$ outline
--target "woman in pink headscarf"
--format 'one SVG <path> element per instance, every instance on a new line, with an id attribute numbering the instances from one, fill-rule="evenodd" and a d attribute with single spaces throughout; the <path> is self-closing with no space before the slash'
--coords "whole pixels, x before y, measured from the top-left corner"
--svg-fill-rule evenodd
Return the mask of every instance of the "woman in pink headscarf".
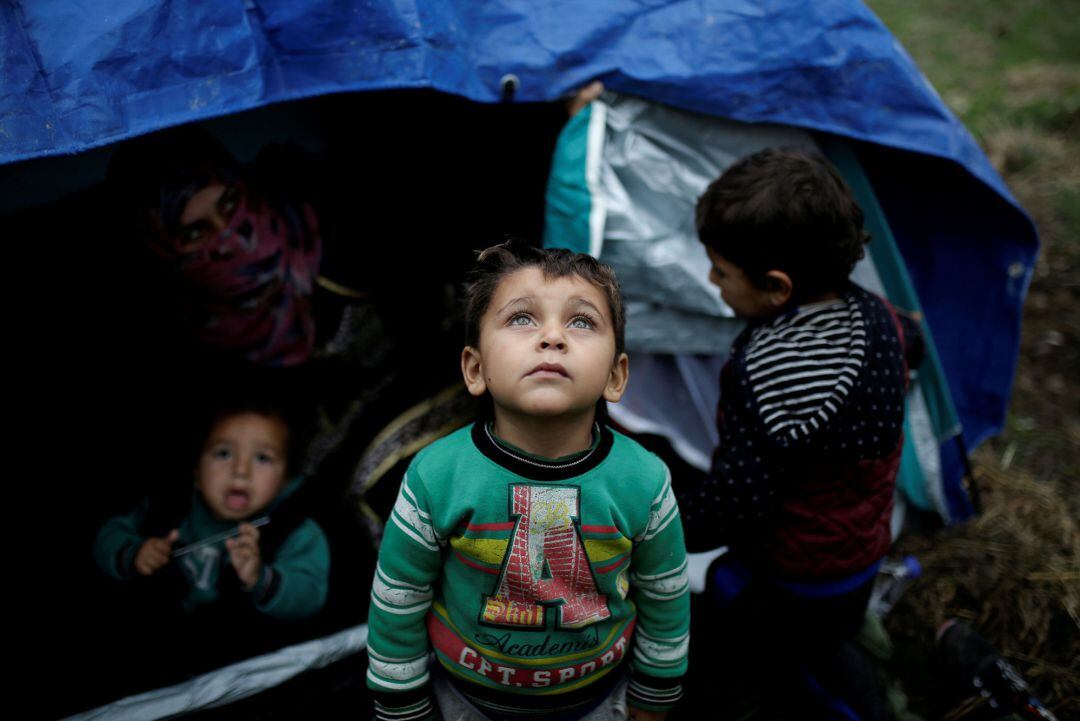
<path id="1" fill-rule="evenodd" d="M 118 151 L 110 168 L 110 183 L 126 204 L 138 204 L 148 247 L 165 262 L 172 305 L 190 336 L 198 344 L 243 357 L 262 366 L 296 366 L 309 358 L 315 342 L 315 324 L 311 303 L 322 252 L 322 242 L 317 214 L 308 202 L 283 197 L 271 198 L 242 176 L 234 159 L 211 136 L 193 126 L 137 140 Z"/>
<path id="2" fill-rule="evenodd" d="M 141 368 L 151 367 L 162 382 L 132 390 L 149 407 L 146 423 L 168 438 L 186 423 L 175 414 L 236 379 L 290 395 L 309 410 L 311 439 L 302 463 L 305 476 L 322 476 L 326 498 L 335 498 L 362 466 L 357 456 L 385 424 L 406 409 L 460 381 L 455 359 L 438 349 L 452 347 L 441 339 L 454 333 L 440 325 L 451 304 L 425 301 L 423 317 L 400 324 L 391 316 L 428 289 L 414 287 L 413 272 L 407 284 L 373 276 L 385 267 L 377 232 L 381 219 L 356 204 L 357 189 L 323 185 L 332 175 L 298 149 L 279 146 L 264 148 L 251 166 L 241 167 L 219 141 L 198 126 L 184 126 L 130 141 L 118 147 L 110 163 L 108 185 L 122 218 L 138 224 L 129 231 L 148 257 L 137 274 L 150 279 L 131 298 L 144 311 L 138 350 Z M 341 282 L 383 283 L 384 303 Z M 334 279 L 320 272 L 320 263 L 328 253 Z"/>

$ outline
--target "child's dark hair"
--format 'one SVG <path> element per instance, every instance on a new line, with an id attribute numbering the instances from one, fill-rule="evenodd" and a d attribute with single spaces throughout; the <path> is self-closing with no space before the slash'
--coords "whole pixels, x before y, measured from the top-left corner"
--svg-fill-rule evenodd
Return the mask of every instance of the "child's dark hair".
<path id="1" fill-rule="evenodd" d="M 864 254 L 863 246 L 870 238 L 863 228 L 863 214 L 849 187 L 830 162 L 819 155 L 796 149 L 782 148 L 759 151 L 735 163 L 710 185 L 698 201 L 695 216 L 697 232 L 702 243 L 745 272 L 750 282 L 760 289 L 766 289 L 766 273 L 771 270 L 783 270 L 792 280 L 794 301 L 799 302 L 843 288 L 855 264 Z"/>
<path id="2" fill-rule="evenodd" d="M 224 420 L 233 417 L 250 413 L 266 418 L 280 420 L 286 431 L 285 456 L 287 479 L 295 476 L 299 471 L 301 463 L 301 440 L 298 433 L 294 431 L 294 417 L 296 413 L 287 402 L 255 395 L 234 394 L 223 402 L 218 402 L 206 413 L 201 435 L 196 446 L 196 458 L 201 453 L 215 425 Z"/>
<path id="3" fill-rule="evenodd" d="M 614 332 L 616 357 L 625 350 L 625 311 L 618 281 L 612 268 L 588 255 L 564 249 L 545 249 L 536 247 L 518 239 L 512 239 L 479 252 L 475 265 L 465 280 L 465 323 L 466 345 L 478 347 L 481 321 L 501 280 L 519 270 L 535 266 L 548 278 L 578 276 L 601 290 L 608 301 Z"/>

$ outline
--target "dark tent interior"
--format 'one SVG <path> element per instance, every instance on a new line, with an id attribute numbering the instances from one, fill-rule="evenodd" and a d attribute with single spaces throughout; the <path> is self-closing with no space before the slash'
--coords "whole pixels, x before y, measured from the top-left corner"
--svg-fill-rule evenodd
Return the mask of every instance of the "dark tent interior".
<path id="1" fill-rule="evenodd" d="M 21 418 L 14 445 L 27 457 L 51 460 L 29 487 L 45 547 L 35 552 L 33 628 L 65 651 L 48 660 L 49 676 L 64 678 L 65 693 L 37 698 L 34 709 L 45 717 L 65 715 L 171 683 L 271 648 L 323 635 L 364 621 L 374 561 L 371 537 L 347 491 L 359 455 L 382 428 L 404 410 L 460 380 L 461 325 L 456 322 L 461 283 L 474 251 L 513 235 L 540 242 L 545 184 L 557 134 L 568 117 L 564 104 L 481 105 L 431 91 L 394 91 L 318 97 L 208 121 L 202 125 L 231 151 L 257 183 L 291 185 L 316 205 L 324 246 L 321 274 L 349 292 L 333 294 L 320 286 L 315 296 L 316 348 L 329 344 L 350 311 L 364 322 L 355 337 L 378 358 L 338 358 L 287 368 L 261 368 L 197 347 L 184 335 L 170 308 L 170 280 L 148 250 L 116 189 L 104 183 L 109 160 L 119 146 L 1 167 L 2 215 L 17 259 L 11 266 L 20 342 L 15 377 L 20 380 L 13 417 Z M 331 547 L 330 593 L 325 609 L 314 619 L 286 629 L 237 628 L 227 615 L 196 626 L 157 612 L 152 600 L 105 578 L 92 562 L 91 548 L 102 521 L 149 497 L 162 525 L 191 492 L 192 470 L 208 407 L 238 389 L 271 395 L 310 427 L 318 414 L 352 418 L 297 502 L 325 528 Z M 362 659 L 350 659 L 320 673 L 322 711 L 303 698 L 303 715 L 328 719 L 343 697 L 362 693 Z M 286 689 L 207 715 L 241 713 L 246 718 L 295 717 Z M 386 512 L 404 465 L 399 464 L 371 496 L 371 504 Z"/>

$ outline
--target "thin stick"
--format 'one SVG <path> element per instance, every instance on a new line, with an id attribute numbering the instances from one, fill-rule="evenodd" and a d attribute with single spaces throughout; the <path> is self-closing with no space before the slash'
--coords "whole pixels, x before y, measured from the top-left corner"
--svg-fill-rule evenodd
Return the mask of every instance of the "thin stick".
<path id="1" fill-rule="evenodd" d="M 239 527 L 220 533 L 195 542 L 173 551 L 170 553 L 170 557 L 175 558 L 192 552 L 206 546 L 214 544 L 239 535 L 240 533 Z M 256 528 L 267 525 L 271 520 L 267 517 L 261 517 L 250 522 L 250 524 Z"/>
<path id="2" fill-rule="evenodd" d="M 1059 581 L 1064 582 L 1080 580 L 1080 572 L 1055 572 L 1040 571 L 1029 573 L 1026 577 L 1028 581 Z"/>

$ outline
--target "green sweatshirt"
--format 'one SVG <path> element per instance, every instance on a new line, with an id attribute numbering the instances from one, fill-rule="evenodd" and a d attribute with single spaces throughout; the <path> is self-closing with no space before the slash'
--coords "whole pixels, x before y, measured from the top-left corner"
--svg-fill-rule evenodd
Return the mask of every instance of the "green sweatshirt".
<path id="1" fill-rule="evenodd" d="M 419 453 L 407 471 L 380 550 L 369 619 L 369 687 L 375 692 L 378 719 L 427 705 L 428 655 L 431 648 L 458 688 L 482 708 L 522 713 L 579 708 L 609 689 L 623 660 L 628 658 L 633 674 L 628 692 L 634 705 L 655 710 L 670 708 L 680 696 L 688 649 L 689 599 L 682 528 L 668 470 L 661 460 L 624 436 L 597 425 L 593 447 L 583 454 L 553 461 L 536 458 L 496 440 L 486 426 L 474 425 L 440 440 Z"/>
<path id="2" fill-rule="evenodd" d="M 329 547 L 324 533 L 315 521 L 305 518 L 287 537 L 270 558 L 263 556 L 263 566 L 259 580 L 251 593 L 254 609 L 269 617 L 280 619 L 303 619 L 314 615 L 324 606 L 327 592 L 329 569 Z M 94 558 L 101 571 L 118 580 L 128 580 L 138 576 L 133 566 L 136 553 L 146 539 L 141 530 L 149 504 L 144 500 L 132 513 L 110 518 L 97 533 L 94 546 Z M 228 552 L 223 540 L 169 560 L 178 565 L 187 584 L 187 592 L 181 604 L 188 610 L 216 602 L 219 595 L 218 582 L 221 570 L 229 561 Z M 197 491 L 193 495 L 191 513 L 178 524 L 179 538 L 172 548 L 176 551 L 186 545 L 237 528 L 238 522 L 215 519 Z M 298 488 L 301 482 L 300 478 L 292 480 L 264 513 L 269 513 Z"/>

